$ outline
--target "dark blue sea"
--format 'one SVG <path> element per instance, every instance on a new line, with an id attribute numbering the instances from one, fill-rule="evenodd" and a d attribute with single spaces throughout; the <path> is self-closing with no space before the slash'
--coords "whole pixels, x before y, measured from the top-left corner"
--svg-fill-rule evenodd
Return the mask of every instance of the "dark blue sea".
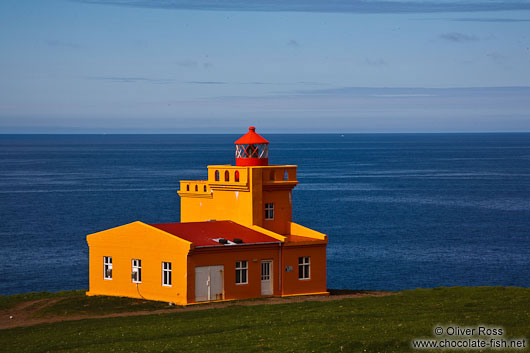
<path id="1" fill-rule="evenodd" d="M 509 134 L 351 134 L 269 135 L 271 164 L 297 164 L 299 184 L 293 193 L 294 221 L 328 234 L 328 288 L 397 290 L 421 287 L 501 285 L 530 287 L 530 134 Z M 88 288 L 88 249 L 85 238 L 87 234 L 138 220 L 150 223 L 179 222 L 180 207 L 177 192 L 179 179 L 206 179 L 206 165 L 234 163 L 234 135 L 0 135 L 0 294 L 36 291 L 53 291 Z"/>

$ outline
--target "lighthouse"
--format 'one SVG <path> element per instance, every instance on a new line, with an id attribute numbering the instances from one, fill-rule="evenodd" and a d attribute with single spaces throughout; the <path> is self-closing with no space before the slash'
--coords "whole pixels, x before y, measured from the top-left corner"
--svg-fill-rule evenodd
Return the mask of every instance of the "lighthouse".
<path id="1" fill-rule="evenodd" d="M 88 235 L 90 280 L 87 295 L 110 295 L 166 301 L 182 305 L 208 301 L 217 301 L 274 296 L 311 295 L 328 295 L 326 288 L 326 259 L 327 235 L 295 223 L 292 219 L 292 193 L 297 184 L 297 165 L 269 165 L 269 142 L 250 127 L 247 133 L 235 141 L 235 165 L 223 164 L 207 166 L 207 180 L 181 180 L 179 194 L 181 201 L 180 222 L 149 224 L 139 221 Z"/>

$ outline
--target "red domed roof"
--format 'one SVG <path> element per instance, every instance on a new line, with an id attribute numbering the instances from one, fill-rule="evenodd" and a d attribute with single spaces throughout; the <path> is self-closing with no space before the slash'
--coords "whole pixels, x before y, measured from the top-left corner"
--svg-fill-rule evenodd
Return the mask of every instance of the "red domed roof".
<path id="1" fill-rule="evenodd" d="M 255 127 L 251 126 L 250 128 L 249 126 L 249 132 L 237 140 L 236 139 L 235 144 L 269 144 L 269 141 L 268 141 L 261 136 L 255 132 Z"/>

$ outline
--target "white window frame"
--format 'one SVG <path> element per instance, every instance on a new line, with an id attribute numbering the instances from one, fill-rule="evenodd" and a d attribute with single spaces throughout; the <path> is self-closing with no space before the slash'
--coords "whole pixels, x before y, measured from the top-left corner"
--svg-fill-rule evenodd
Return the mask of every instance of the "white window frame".
<path id="1" fill-rule="evenodd" d="M 241 285 L 248 284 L 248 261 L 246 260 L 239 260 L 241 261 L 236 261 L 235 274 L 235 281 L 236 285 Z M 245 280 L 244 282 L 243 280 L 243 276 Z"/>
<path id="2" fill-rule="evenodd" d="M 305 256 L 303 257 L 299 257 L 298 260 L 298 268 L 299 270 L 298 275 L 298 279 L 301 280 L 308 280 L 311 278 L 310 274 L 311 272 L 310 267 L 310 258 L 309 256 Z M 301 271 L 303 272 L 301 274 L 300 270 Z"/>
<path id="3" fill-rule="evenodd" d="M 265 203 L 265 220 L 274 220 L 274 203 Z"/>
<path id="4" fill-rule="evenodd" d="M 142 283 L 141 278 L 141 268 L 142 270 L 141 264 L 141 260 L 139 259 L 132 259 L 132 266 L 131 279 L 133 283 Z M 135 273 L 137 274 L 135 279 L 134 275 Z"/>
<path id="5" fill-rule="evenodd" d="M 106 256 L 103 257 L 104 262 L 103 260 L 104 267 L 103 265 L 104 272 L 103 276 L 104 280 L 112 280 L 112 271 L 113 267 L 112 262 L 112 257 Z M 109 269 L 110 271 L 110 276 L 109 273 Z"/>
<path id="6" fill-rule="evenodd" d="M 170 262 L 162 262 L 162 286 L 169 287 L 173 286 L 172 285 L 172 263 Z"/>

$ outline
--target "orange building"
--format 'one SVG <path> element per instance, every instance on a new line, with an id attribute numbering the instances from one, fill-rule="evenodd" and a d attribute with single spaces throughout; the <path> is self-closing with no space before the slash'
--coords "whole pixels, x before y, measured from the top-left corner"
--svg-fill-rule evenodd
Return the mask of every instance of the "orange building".
<path id="1" fill-rule="evenodd" d="M 139 221 L 86 236 L 89 247 L 89 295 L 105 295 L 122 296 L 171 302 L 182 305 L 208 301 L 242 299 L 266 296 L 282 296 L 316 294 L 326 294 L 326 256 L 327 236 L 292 222 L 292 190 L 297 184 L 296 165 L 268 165 L 269 142 L 255 132 L 252 126 L 248 133 L 236 141 L 236 165 L 208 165 L 208 179 L 199 181 L 181 181 L 179 194 L 181 198 L 181 223 L 146 224 Z"/>

